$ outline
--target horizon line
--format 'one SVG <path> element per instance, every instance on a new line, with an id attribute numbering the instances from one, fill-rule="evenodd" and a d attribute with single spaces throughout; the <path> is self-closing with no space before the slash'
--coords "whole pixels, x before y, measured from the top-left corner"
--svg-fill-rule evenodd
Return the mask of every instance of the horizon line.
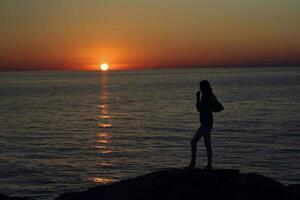
<path id="1" fill-rule="evenodd" d="M 208 68 L 247 68 L 254 68 L 275 67 L 300 67 L 300 64 L 290 64 L 286 65 L 282 64 L 274 64 L 266 65 L 268 64 L 262 65 L 255 64 L 251 65 L 217 65 L 197 66 L 160 66 L 140 67 L 130 67 L 122 69 L 111 69 L 107 71 L 130 71 L 143 70 L 164 69 L 181 69 L 185 68 L 188 69 L 203 68 L 207 69 Z M 45 69 L 39 68 L 30 68 L 26 69 L 22 68 L 16 69 L 1 69 L 0 67 L 0 72 L 20 72 L 25 71 L 23 72 L 30 71 L 42 71 L 40 72 L 47 71 L 100 71 L 102 70 L 92 69 L 86 69 L 74 68 L 74 69 L 65 67 L 67 68 L 43 68 Z"/>

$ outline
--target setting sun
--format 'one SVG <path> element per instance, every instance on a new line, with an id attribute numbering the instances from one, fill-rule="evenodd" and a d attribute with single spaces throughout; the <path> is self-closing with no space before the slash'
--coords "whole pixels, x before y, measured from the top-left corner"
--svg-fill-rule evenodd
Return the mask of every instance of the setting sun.
<path id="1" fill-rule="evenodd" d="M 107 63 L 103 63 L 100 65 L 100 69 L 103 71 L 107 71 L 109 69 L 109 65 Z"/>

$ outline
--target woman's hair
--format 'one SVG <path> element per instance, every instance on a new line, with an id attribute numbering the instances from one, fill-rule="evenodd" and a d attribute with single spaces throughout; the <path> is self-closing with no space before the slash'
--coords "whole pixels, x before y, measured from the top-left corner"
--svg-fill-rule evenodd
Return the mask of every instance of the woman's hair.
<path id="1" fill-rule="evenodd" d="M 209 82 L 206 80 L 202 80 L 200 83 L 200 87 L 201 93 L 205 96 L 207 96 L 213 94 L 212 91 L 212 89 Z"/>

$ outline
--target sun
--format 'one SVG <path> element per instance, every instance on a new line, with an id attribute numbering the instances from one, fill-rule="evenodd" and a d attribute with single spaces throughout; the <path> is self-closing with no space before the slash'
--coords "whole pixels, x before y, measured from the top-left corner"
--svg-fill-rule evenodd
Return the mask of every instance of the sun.
<path id="1" fill-rule="evenodd" d="M 100 70 L 105 71 L 107 71 L 109 69 L 109 65 L 106 63 L 102 63 L 100 66 Z"/>

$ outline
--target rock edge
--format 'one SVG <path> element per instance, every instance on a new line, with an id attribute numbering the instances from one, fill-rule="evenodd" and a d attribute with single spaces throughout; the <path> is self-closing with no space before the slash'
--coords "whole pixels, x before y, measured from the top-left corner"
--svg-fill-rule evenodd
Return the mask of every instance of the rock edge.
<path id="1" fill-rule="evenodd" d="M 113 200 L 117 199 L 128 200 L 154 200 L 158 199 L 173 200 L 249 200 L 300 200 L 300 184 L 297 184 L 285 186 L 281 183 L 271 178 L 255 173 L 240 173 L 239 170 L 231 169 L 215 169 L 210 171 L 199 169 L 167 169 L 157 171 L 130 179 L 124 180 L 106 185 L 97 186 L 82 192 L 77 192 L 65 193 L 59 196 L 54 200 Z M 28 198 L 14 197 L 10 197 L 0 194 L 0 200 L 29 200 Z"/>

